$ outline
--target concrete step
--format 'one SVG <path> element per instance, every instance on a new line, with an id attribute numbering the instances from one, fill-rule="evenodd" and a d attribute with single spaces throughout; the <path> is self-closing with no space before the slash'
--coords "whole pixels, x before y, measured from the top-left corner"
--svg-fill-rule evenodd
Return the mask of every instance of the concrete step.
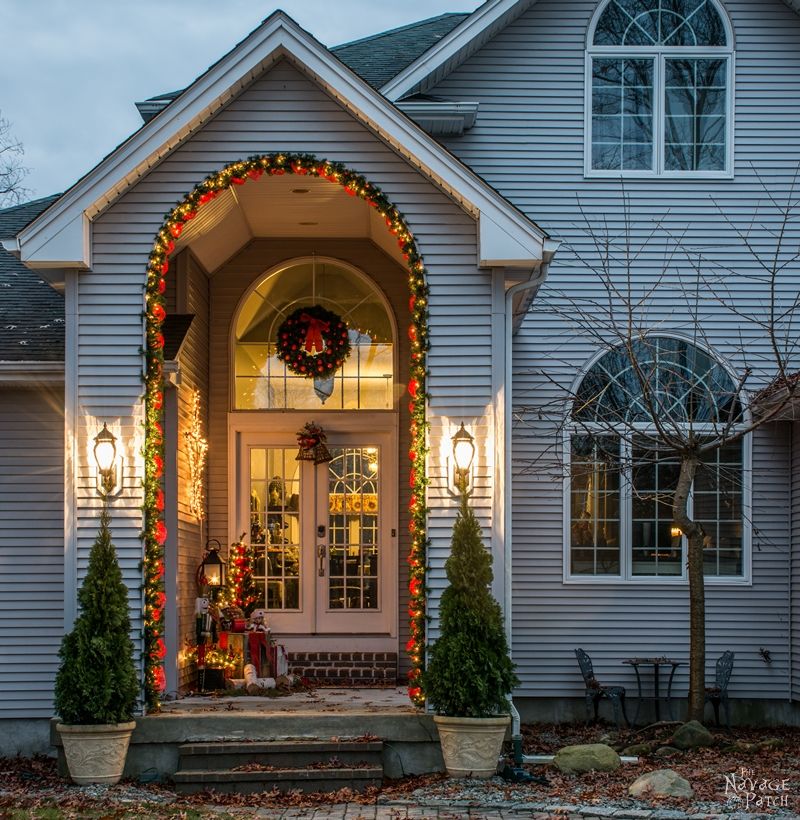
<path id="1" fill-rule="evenodd" d="M 228 741 L 186 743 L 179 746 L 180 766 L 181 771 L 233 769 L 241 765 L 251 763 L 283 768 L 300 768 L 316 764 L 327 764 L 332 761 L 343 766 L 355 766 L 367 763 L 380 768 L 383 745 L 382 741 L 287 741 L 232 742 Z"/>
<path id="2" fill-rule="evenodd" d="M 214 770 L 178 771 L 172 776 L 178 794 L 191 794 L 209 790 L 221 793 L 258 793 L 276 789 L 283 792 L 299 790 L 305 792 L 334 792 L 346 787 L 359 792 L 370 786 L 380 786 L 383 779 L 383 768 L 370 766 L 355 768 L 288 768 L 248 771 Z"/>
<path id="3" fill-rule="evenodd" d="M 382 759 L 383 741 L 324 741 L 310 739 L 248 742 L 230 741 L 191 742 L 179 745 L 179 767 L 173 776 L 176 791 L 185 795 L 212 789 L 224 793 L 256 793 L 276 789 L 280 791 L 331 792 L 347 787 L 358 791 L 383 783 Z"/>

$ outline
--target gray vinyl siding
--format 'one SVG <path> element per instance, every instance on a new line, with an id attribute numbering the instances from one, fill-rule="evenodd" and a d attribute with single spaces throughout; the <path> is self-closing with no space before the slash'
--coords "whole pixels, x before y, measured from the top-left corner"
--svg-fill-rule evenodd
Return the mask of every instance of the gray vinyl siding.
<path id="1" fill-rule="evenodd" d="M 631 654 L 671 653 L 686 660 L 686 588 L 658 584 L 564 584 L 563 579 L 563 506 L 559 422 L 554 403 L 563 401 L 578 374 L 598 349 L 589 333 L 570 324 L 570 299 L 586 306 L 601 294 L 596 273 L 582 264 L 598 262 L 578 204 L 596 228 L 604 221 L 618 236 L 624 227 L 619 180 L 584 177 L 584 84 L 586 32 L 597 2 L 540 0 L 430 92 L 449 99 L 479 101 L 478 123 L 461 137 L 444 140 L 447 147 L 555 238 L 563 242 L 546 283 L 514 342 L 514 460 L 513 493 L 514 655 L 520 666 L 523 696 L 581 691 L 573 647 L 582 646 L 595 656 L 600 675 L 630 684 L 618 660 Z M 631 203 L 635 282 L 642 288 L 656 286 L 671 236 L 685 234 L 684 245 L 704 248 L 735 273 L 724 283 L 744 310 L 758 311 L 762 288 L 751 276 L 759 269 L 725 218 L 743 230 L 760 201 L 756 246 L 765 247 L 780 221 L 766 212 L 759 174 L 778 198 L 789 191 L 800 154 L 796 138 L 800 119 L 800 18 L 779 0 L 732 0 L 727 3 L 735 31 L 735 177 L 731 179 L 626 179 L 624 189 Z M 741 696 L 786 698 L 789 690 L 789 466 L 787 430 L 778 427 L 758 434 L 754 441 L 753 584 L 745 587 L 708 587 L 709 664 L 726 647 L 737 651 L 732 691 Z M 757 370 L 764 343 L 720 303 L 703 303 L 703 331 L 714 350 L 738 370 L 747 362 L 738 340 L 739 332 L 757 369 L 749 387 L 756 390 L 772 377 Z M 664 281 L 648 298 L 643 325 L 666 332 L 692 333 L 680 285 L 673 279 Z M 774 662 L 768 667 L 757 654 L 759 647 L 769 648 Z M 645 249 L 644 237 L 653 230 L 656 235 Z"/>
<path id="2" fill-rule="evenodd" d="M 79 398 L 81 414 L 100 419 L 111 416 L 131 443 L 125 495 L 114 504 L 114 533 L 132 599 L 139 598 L 142 460 L 139 454 L 141 444 L 142 288 L 148 255 L 164 214 L 208 174 L 230 162 L 257 153 L 302 151 L 345 163 L 378 185 L 405 215 L 425 259 L 431 291 L 430 411 L 432 452 L 431 457 L 432 612 L 444 583 L 443 562 L 449 550 L 449 531 L 454 515 L 447 491 L 443 457 L 456 420 L 477 420 L 479 430 L 491 429 L 492 382 L 490 272 L 477 270 L 476 222 L 301 73 L 284 60 L 263 75 L 102 214 L 93 225 L 93 270 L 81 274 L 79 294 Z M 225 503 L 229 476 L 214 468 L 222 454 L 219 426 L 225 420 L 212 413 L 210 428 L 212 467 L 208 490 L 212 536 L 225 528 Z M 78 491 L 80 572 L 91 544 L 98 506 L 90 481 L 90 472 L 83 462 Z M 486 530 L 491 526 L 492 463 L 484 463 L 475 497 Z M 218 327 L 212 318 L 213 348 L 213 356 L 221 355 L 216 345 L 227 345 L 229 327 Z M 218 391 L 226 392 L 229 386 L 213 381 L 211 401 L 221 406 Z M 399 309 L 398 322 L 402 334 L 408 326 L 408 314 Z M 407 462 L 400 458 L 401 482 L 407 483 Z M 88 431 L 81 433 L 79 452 L 86 452 Z M 408 550 L 404 534 L 398 549 L 402 559 Z"/>
<path id="3" fill-rule="evenodd" d="M 64 630 L 64 454 L 63 387 L 41 389 L 0 388 L 0 636 L 0 719 L 50 717 L 53 713 L 53 683 L 58 664 L 57 653 Z"/>
<path id="4" fill-rule="evenodd" d="M 792 456 L 792 471 L 791 494 L 792 501 L 791 516 L 792 527 L 791 536 L 791 629 L 791 698 L 800 702 L 800 422 L 795 422 L 792 426 L 791 452 Z"/>

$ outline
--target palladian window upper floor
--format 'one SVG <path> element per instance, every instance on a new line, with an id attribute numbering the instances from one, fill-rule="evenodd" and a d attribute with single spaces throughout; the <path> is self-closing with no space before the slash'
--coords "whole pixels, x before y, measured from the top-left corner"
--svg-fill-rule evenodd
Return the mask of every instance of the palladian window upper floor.
<path id="1" fill-rule="evenodd" d="M 713 0 L 610 0 L 601 4 L 590 29 L 587 56 L 587 173 L 591 175 L 676 176 L 722 176 L 730 174 L 732 163 L 732 55 L 732 33 L 726 16 Z"/>

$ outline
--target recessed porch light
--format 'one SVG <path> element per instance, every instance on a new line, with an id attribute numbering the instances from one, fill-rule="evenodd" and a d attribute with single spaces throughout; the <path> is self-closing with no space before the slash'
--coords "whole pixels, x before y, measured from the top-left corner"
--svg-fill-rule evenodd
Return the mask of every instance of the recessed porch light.
<path id="1" fill-rule="evenodd" d="M 302 226 L 315 226 L 319 224 L 318 222 L 314 221 L 302 221 L 298 223 L 298 224 Z"/>
<path id="2" fill-rule="evenodd" d="M 304 194 L 309 193 L 310 189 L 306 188 L 294 188 L 296 189 L 292 189 L 292 193 L 297 194 Z"/>

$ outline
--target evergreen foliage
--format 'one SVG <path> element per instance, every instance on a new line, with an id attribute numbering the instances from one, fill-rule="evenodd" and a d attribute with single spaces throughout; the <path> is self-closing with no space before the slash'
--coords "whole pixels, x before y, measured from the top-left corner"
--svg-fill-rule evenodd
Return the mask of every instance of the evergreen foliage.
<path id="1" fill-rule="evenodd" d="M 127 589 L 123 581 L 109 527 L 110 519 L 108 509 L 103 507 L 98 534 L 91 550 L 87 573 L 78 594 L 80 613 L 71 632 L 64 636 L 59 653 L 61 660 L 55 683 L 55 709 L 65 724 L 76 725 L 114 724 L 132 720 L 140 688 L 133 658 L 134 647 L 131 639 Z"/>
<path id="2" fill-rule="evenodd" d="M 440 609 L 441 636 L 431 647 L 428 666 L 423 676 L 423 690 L 438 714 L 454 717 L 486 717 L 509 711 L 507 696 L 518 682 L 509 653 L 500 606 L 488 590 L 492 580 L 491 556 L 482 543 L 479 523 L 469 505 L 467 493 L 462 491 L 460 510 L 453 529 L 451 554 L 445 565 L 449 585 L 442 595 Z"/>

